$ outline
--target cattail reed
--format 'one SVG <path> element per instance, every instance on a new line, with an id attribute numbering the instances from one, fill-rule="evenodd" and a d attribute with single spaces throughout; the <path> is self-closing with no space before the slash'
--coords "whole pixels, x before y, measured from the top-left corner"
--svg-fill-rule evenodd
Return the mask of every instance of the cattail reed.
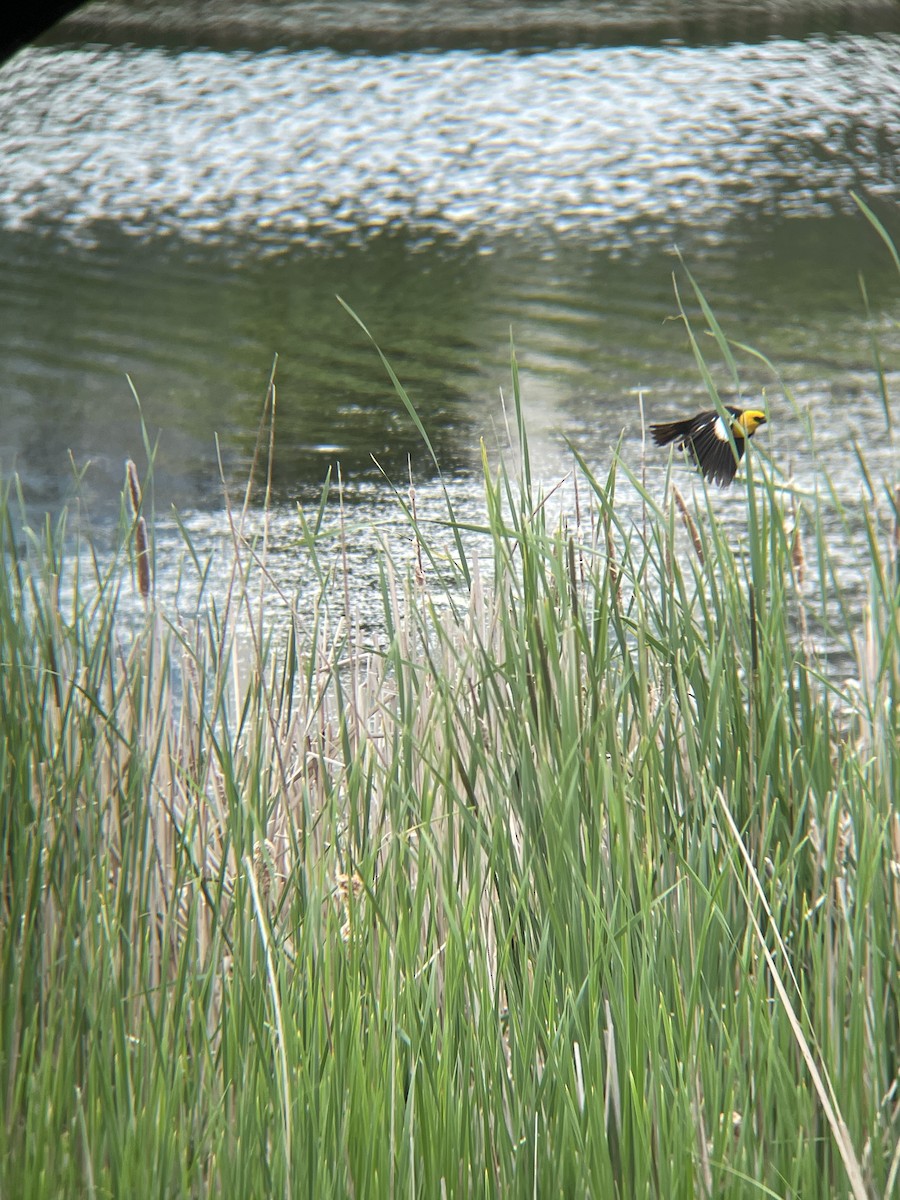
<path id="1" fill-rule="evenodd" d="M 567 550 L 567 560 L 569 577 L 570 597 L 573 615 L 577 618 L 578 614 L 579 597 L 578 592 L 578 580 L 576 568 L 575 544 L 574 539 L 571 535 L 568 539 Z"/>
<path id="2" fill-rule="evenodd" d="M 142 500 L 138 474 L 135 463 L 129 459 L 126 464 L 127 485 L 133 514 L 135 518 L 134 540 L 137 584 L 140 594 L 144 600 L 148 600 L 151 592 L 151 575 L 149 545 L 146 523 L 141 511 Z"/>
<path id="3" fill-rule="evenodd" d="M 135 530 L 135 547 L 138 589 L 144 601 L 150 598 L 151 587 L 150 559 L 146 524 L 142 515 L 138 518 Z"/>
<path id="4" fill-rule="evenodd" d="M 701 539 L 696 525 L 678 488 L 673 485 L 673 494 L 681 516 L 701 565 L 705 565 L 705 559 Z"/>
<path id="5" fill-rule="evenodd" d="M 610 586 L 610 593 L 613 600 L 618 604 L 619 590 L 619 574 L 616 563 L 614 542 L 612 536 L 611 523 L 608 511 L 604 510 L 603 519 L 607 551 L 607 569 Z"/>
<path id="6" fill-rule="evenodd" d="M 130 458 L 126 463 L 126 475 L 129 494 L 133 515 L 136 518 L 140 515 L 142 500 L 141 492 L 136 464 Z"/>

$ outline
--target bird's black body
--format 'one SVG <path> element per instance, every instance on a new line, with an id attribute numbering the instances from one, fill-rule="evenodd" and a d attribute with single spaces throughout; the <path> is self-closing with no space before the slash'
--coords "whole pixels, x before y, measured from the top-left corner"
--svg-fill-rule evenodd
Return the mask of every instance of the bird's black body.
<path id="1" fill-rule="evenodd" d="M 716 410 L 703 411 L 690 418 L 671 422 L 651 425 L 651 432 L 657 445 L 662 446 L 675 442 L 679 448 L 688 452 L 706 478 L 725 488 L 734 480 L 738 465 L 744 453 L 747 440 L 766 419 L 763 411 L 754 409 L 748 410 L 726 404 L 723 409 L 733 418 L 731 425 L 732 443 L 723 420 Z"/>

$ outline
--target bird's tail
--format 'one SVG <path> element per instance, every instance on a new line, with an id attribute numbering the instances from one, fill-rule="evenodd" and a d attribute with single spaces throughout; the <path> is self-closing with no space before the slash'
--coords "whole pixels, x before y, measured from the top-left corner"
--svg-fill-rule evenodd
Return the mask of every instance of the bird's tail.
<path id="1" fill-rule="evenodd" d="M 678 439 L 684 440 L 689 436 L 693 422 L 693 418 L 689 419 L 651 425 L 650 430 L 655 442 L 659 446 L 664 446 Z"/>

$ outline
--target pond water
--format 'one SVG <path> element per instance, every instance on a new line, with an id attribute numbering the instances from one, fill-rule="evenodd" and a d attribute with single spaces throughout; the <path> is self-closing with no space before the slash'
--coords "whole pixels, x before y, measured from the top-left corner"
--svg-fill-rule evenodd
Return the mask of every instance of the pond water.
<path id="1" fill-rule="evenodd" d="M 865 446 L 875 475 L 897 472 L 873 364 L 872 333 L 878 338 L 890 388 L 896 392 L 900 346 L 900 276 L 850 194 L 859 193 L 897 239 L 900 168 L 900 19 L 883 6 L 858 6 L 843 28 L 752 23 L 753 6 L 725 6 L 706 24 L 672 23 L 673 6 L 636 5 L 623 20 L 620 5 L 504 6 L 502 27 L 486 5 L 340 4 L 93 5 L 0 68 L 0 473 L 19 472 L 30 505 L 55 510 L 73 491 L 73 466 L 86 469 L 77 490 L 97 529 L 117 516 L 125 458 L 144 455 L 135 389 L 156 452 L 156 510 L 179 509 L 203 546 L 223 505 L 218 461 L 235 487 L 248 471 L 272 360 L 278 354 L 274 518 L 287 565 L 295 547 L 296 501 L 311 502 L 337 463 L 359 520 L 382 511 L 389 480 L 432 487 L 433 466 L 369 342 L 335 299 L 339 295 L 358 313 L 399 374 L 431 436 L 452 494 L 463 509 L 478 508 L 481 441 L 504 443 L 500 391 L 510 397 L 509 345 L 513 332 L 534 462 L 549 486 L 570 466 L 569 442 L 603 475 L 620 435 L 625 459 L 640 459 L 640 395 L 649 418 L 689 412 L 707 399 L 678 311 L 673 282 L 690 295 L 676 247 L 729 335 L 762 351 L 777 366 L 784 386 L 752 355 L 739 354 L 741 398 L 755 401 L 765 386 L 771 421 L 762 438 L 775 466 L 812 487 L 817 466 L 803 451 L 807 413 L 814 414 L 819 458 L 851 500 L 860 487 L 853 439 Z M 661 455 L 648 480 L 661 490 L 666 461 Z M 716 363 L 713 373 L 732 399 L 727 372 Z"/>

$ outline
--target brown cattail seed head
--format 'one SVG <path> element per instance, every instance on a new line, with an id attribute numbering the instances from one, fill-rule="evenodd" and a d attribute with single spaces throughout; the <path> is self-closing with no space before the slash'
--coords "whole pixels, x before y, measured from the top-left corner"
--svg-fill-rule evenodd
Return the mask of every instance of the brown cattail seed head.
<path id="1" fill-rule="evenodd" d="M 127 483 L 132 511 L 134 516 L 138 517 L 141 507 L 141 492 L 136 464 L 130 458 L 126 463 L 126 471 Z"/>

